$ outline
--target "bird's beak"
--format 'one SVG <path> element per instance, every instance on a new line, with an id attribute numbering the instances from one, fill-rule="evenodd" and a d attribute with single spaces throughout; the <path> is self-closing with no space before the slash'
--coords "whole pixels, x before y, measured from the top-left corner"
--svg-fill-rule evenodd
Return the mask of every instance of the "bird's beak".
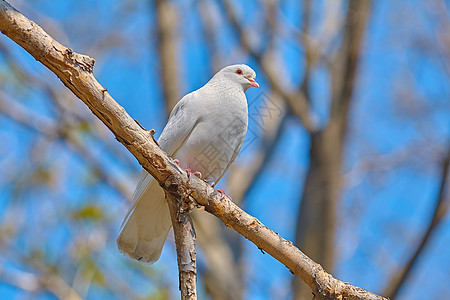
<path id="1" fill-rule="evenodd" d="M 248 82 L 249 81 L 251 86 L 258 88 L 260 87 L 258 83 L 253 79 L 252 78 L 248 78 Z"/>

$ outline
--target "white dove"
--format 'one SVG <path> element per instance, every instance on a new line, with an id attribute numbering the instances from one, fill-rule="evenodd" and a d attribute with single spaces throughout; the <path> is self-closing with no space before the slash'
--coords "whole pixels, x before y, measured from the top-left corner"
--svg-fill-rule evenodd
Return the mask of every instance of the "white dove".
<path id="1" fill-rule="evenodd" d="M 249 66 L 242 64 L 227 66 L 221 70 L 203 87 L 185 96 L 179 101 L 170 114 L 168 122 L 158 140 L 159 145 L 167 154 L 180 162 L 181 166 L 186 169 L 189 173 L 193 170 L 202 174 L 204 180 L 213 185 L 219 181 L 238 154 L 243 143 L 248 123 L 248 111 L 245 91 L 251 87 L 260 87 L 255 80 L 256 74 Z M 172 224 L 164 192 L 158 182 L 144 169 L 133 196 L 133 202 L 122 224 L 120 233 L 116 241 L 120 252 L 140 261 L 149 263 L 153 263 L 158 260 Z"/>

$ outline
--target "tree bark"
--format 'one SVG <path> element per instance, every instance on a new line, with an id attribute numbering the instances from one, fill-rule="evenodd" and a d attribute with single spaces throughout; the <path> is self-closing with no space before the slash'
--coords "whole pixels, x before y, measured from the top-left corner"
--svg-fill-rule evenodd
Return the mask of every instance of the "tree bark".
<path id="1" fill-rule="evenodd" d="M 195 232 L 190 215 L 191 208 L 189 202 L 184 203 L 179 199 L 168 193 L 165 194 L 169 208 L 172 221 L 177 253 L 177 258 L 179 273 L 179 288 L 182 300 L 197 300 L 196 290 L 197 274 L 196 261 Z"/>

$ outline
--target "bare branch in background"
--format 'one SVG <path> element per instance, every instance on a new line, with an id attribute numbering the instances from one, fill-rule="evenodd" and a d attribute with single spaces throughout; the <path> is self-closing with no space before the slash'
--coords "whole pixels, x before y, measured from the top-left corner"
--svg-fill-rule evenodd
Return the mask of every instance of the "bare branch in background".
<path id="1" fill-rule="evenodd" d="M 155 10 L 157 14 L 157 31 L 159 55 L 161 63 L 160 68 L 162 89 L 163 91 L 167 113 L 170 113 L 180 98 L 179 95 L 179 67 L 177 52 L 178 41 L 177 30 L 178 19 L 176 10 L 173 2 L 166 0 L 156 0 L 154 2 Z"/>
<path id="2" fill-rule="evenodd" d="M 340 297 L 350 299 L 385 299 L 365 290 L 337 280 L 323 270 L 321 266 L 311 260 L 290 242 L 282 238 L 265 226 L 255 218 L 246 213 L 225 197 L 201 180 L 194 176 L 190 177 L 182 170 L 158 147 L 151 134 L 141 128 L 96 80 L 92 73 L 94 60 L 90 57 L 78 54 L 56 42 L 38 26 L 23 16 L 5 1 L 0 1 L 0 30 L 41 62 L 60 78 L 64 84 L 78 96 L 91 110 L 96 116 L 100 118 L 116 137 L 137 159 L 140 163 L 161 185 L 164 189 L 174 197 L 187 198 L 191 196 L 201 205 L 205 206 L 206 210 L 221 219 L 224 223 L 237 231 L 284 264 L 295 274 L 304 280 L 311 288 L 317 299 L 328 299 L 332 297 Z"/>
<path id="3" fill-rule="evenodd" d="M 441 164 L 442 169 L 440 179 L 441 181 L 436 201 L 434 204 L 433 214 L 430 222 L 419 244 L 418 244 L 411 257 L 387 282 L 389 283 L 383 293 L 386 296 L 391 299 L 395 299 L 397 297 L 398 293 L 415 266 L 417 265 L 418 259 L 426 248 L 435 230 L 440 224 L 444 218 L 444 217 L 448 215 L 450 209 L 450 205 L 446 197 L 448 188 L 447 186 L 449 181 L 450 155 L 450 148 Z"/>
<path id="4" fill-rule="evenodd" d="M 256 142 L 262 141 L 258 151 L 254 155 L 249 163 L 244 166 L 232 166 L 229 173 L 229 183 L 230 193 L 233 197 L 234 202 L 240 205 L 260 175 L 263 171 L 265 164 L 271 156 L 282 135 L 281 133 L 284 122 L 288 115 L 288 106 L 278 93 L 274 92 L 266 96 L 263 94 L 259 96 L 260 99 L 253 100 L 250 104 L 249 110 L 250 118 L 259 128 L 261 132 L 255 134 L 258 136 Z M 268 39 L 260 55 L 269 62 L 266 64 L 276 71 L 275 58 L 275 49 L 277 28 L 279 27 L 276 1 L 264 1 L 266 13 L 265 32 L 267 32 Z M 241 39 L 249 39 L 244 32 L 242 28 L 236 30 L 242 32 Z M 250 140 L 252 132 L 249 132 Z"/>
<path id="5" fill-rule="evenodd" d="M 260 94 L 260 103 L 255 100 L 250 104 L 249 111 L 250 117 L 260 128 L 262 132 L 256 134 L 258 140 L 262 140 L 258 151 L 254 155 L 249 163 L 244 166 L 233 165 L 230 169 L 228 180 L 228 186 L 234 202 L 240 205 L 260 175 L 263 171 L 265 163 L 270 158 L 281 135 L 282 126 L 288 115 L 288 106 L 278 93 L 274 92 L 266 97 Z M 265 31 L 267 32 L 268 38 L 264 48 L 260 54 L 268 63 L 272 69 L 277 69 L 274 58 L 276 33 L 279 28 L 276 1 L 264 1 L 266 13 Z M 241 33 L 240 38 L 250 40 L 242 28 L 235 29 Z M 232 10 L 231 12 L 231 18 L 235 18 Z M 240 27 L 236 23 L 235 27 Z"/>
<path id="6" fill-rule="evenodd" d="M 334 265 L 336 209 L 341 189 L 344 140 L 347 128 L 348 113 L 353 94 L 360 50 L 370 10 L 370 0 L 350 0 L 347 10 L 346 25 L 341 45 L 331 64 L 331 99 L 330 118 L 326 126 L 318 132 L 310 134 L 311 143 L 310 150 L 310 163 L 301 199 L 300 208 L 297 219 L 297 229 L 295 243 L 327 269 L 332 270 Z M 298 280 L 294 279 L 294 299 L 302 299 L 308 296 L 309 290 Z"/>
<path id="7" fill-rule="evenodd" d="M 299 87 L 299 91 L 303 93 L 307 101 L 311 102 L 309 94 L 309 86 L 312 67 L 316 61 L 316 57 L 320 52 L 315 50 L 312 43 L 309 43 L 307 38 L 309 34 L 311 19 L 312 4 L 311 0 L 304 0 L 302 10 L 302 31 L 303 35 L 301 36 L 305 51 L 305 72 L 304 79 L 302 83 Z"/>
<path id="8" fill-rule="evenodd" d="M 82 298 L 77 294 L 75 290 L 70 287 L 67 283 L 58 276 L 49 272 L 45 273 L 41 275 L 35 274 L 28 272 L 22 271 L 8 272 L 4 270 L 0 264 L 0 279 L 5 282 L 9 284 L 18 288 L 32 292 L 48 291 L 53 294 L 56 298 L 64 300 L 81 300 Z"/>
<path id="9" fill-rule="evenodd" d="M 211 68 L 210 74 L 214 74 L 220 70 L 222 65 L 221 60 L 216 42 L 216 35 L 217 27 L 216 22 L 213 15 L 211 5 L 214 2 L 207 0 L 202 0 L 198 2 L 197 7 L 203 24 L 203 28 L 206 41 L 206 46 L 208 50 L 211 62 L 210 64 Z"/>
<path id="10" fill-rule="evenodd" d="M 75 135 L 72 130 L 63 123 L 61 124 L 56 124 L 50 119 L 42 117 L 37 114 L 30 111 L 25 107 L 18 103 L 12 100 L 7 100 L 8 96 L 0 91 L 0 112 L 17 122 L 33 130 L 42 134 L 50 140 L 60 139 L 65 142 L 69 149 L 73 151 L 81 158 L 86 161 L 89 166 L 91 166 L 97 175 L 115 190 L 120 193 L 123 198 L 127 200 L 130 196 L 127 187 L 115 177 L 110 175 L 103 165 L 99 163 L 97 158 L 94 157 L 89 149 L 87 149 L 80 139 Z"/>
<path id="11" fill-rule="evenodd" d="M 279 75 L 278 70 L 283 69 L 282 67 L 276 66 L 273 57 L 263 57 L 253 49 L 249 39 L 239 24 L 238 19 L 229 1 L 227 0 L 222 0 L 221 2 L 225 9 L 227 15 L 233 27 L 236 31 L 241 42 L 243 49 L 253 56 L 266 76 L 274 92 L 280 95 L 284 99 L 285 99 L 290 109 L 302 122 L 304 127 L 311 132 L 315 131 L 315 127 L 311 119 L 311 114 L 309 105 L 305 95 L 300 92 L 296 92 L 292 93 L 286 92 L 286 88 L 282 86 L 279 80 Z"/>

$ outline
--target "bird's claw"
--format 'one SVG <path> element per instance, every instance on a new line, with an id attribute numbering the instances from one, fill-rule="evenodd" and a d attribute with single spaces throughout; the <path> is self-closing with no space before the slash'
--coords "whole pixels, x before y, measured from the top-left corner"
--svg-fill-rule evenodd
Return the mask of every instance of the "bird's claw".
<path id="1" fill-rule="evenodd" d="M 190 178 L 191 174 L 192 174 L 201 179 L 202 177 L 202 176 L 201 172 L 198 171 L 192 172 L 190 168 L 188 168 L 184 170 L 187 172 L 187 177 Z"/>
<path id="2" fill-rule="evenodd" d="M 221 195 L 223 197 L 228 197 L 231 201 L 231 197 L 228 195 L 226 195 L 225 191 L 223 189 L 217 189 L 217 190 Z"/>
<path id="3" fill-rule="evenodd" d="M 180 165 L 180 161 L 178 159 L 174 159 L 175 165 L 176 163 L 179 167 Z"/>

